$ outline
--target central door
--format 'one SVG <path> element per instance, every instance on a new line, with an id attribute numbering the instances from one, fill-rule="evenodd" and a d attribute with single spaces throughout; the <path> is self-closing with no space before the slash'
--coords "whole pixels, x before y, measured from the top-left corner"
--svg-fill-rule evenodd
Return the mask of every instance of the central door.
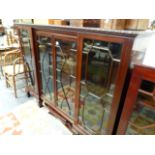
<path id="1" fill-rule="evenodd" d="M 75 99 L 76 81 L 76 76 L 77 58 L 77 45 L 76 40 L 69 37 L 62 37 L 54 36 L 55 38 L 55 50 L 56 66 L 55 70 L 56 76 L 56 104 L 58 108 L 59 109 L 68 116 L 69 116 L 69 118 L 73 119 L 74 115 Z"/>

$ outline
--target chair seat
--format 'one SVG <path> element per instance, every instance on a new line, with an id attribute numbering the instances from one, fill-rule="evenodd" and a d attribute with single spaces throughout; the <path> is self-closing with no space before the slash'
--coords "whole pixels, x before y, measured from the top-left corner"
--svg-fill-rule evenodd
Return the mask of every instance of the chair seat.
<path id="1" fill-rule="evenodd" d="M 16 75 L 17 74 L 24 73 L 24 68 L 23 64 L 16 64 L 15 67 L 15 74 L 14 73 L 13 68 L 14 66 L 13 65 L 9 65 L 4 67 L 4 72 L 8 74 L 8 75 Z"/>

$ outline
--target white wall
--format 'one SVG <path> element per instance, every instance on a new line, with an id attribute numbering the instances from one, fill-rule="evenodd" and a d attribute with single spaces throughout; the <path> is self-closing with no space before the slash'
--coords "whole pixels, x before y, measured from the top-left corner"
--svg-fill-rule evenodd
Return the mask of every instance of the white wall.
<path id="1" fill-rule="evenodd" d="M 34 24 L 48 24 L 48 19 L 34 19 Z"/>
<path id="2" fill-rule="evenodd" d="M 13 25 L 13 19 L 5 18 L 3 19 L 2 20 L 2 25 L 5 27 L 9 27 Z"/>
<path id="3" fill-rule="evenodd" d="M 136 37 L 135 42 L 134 40 L 133 50 L 141 52 L 145 52 L 145 58 L 143 60 L 143 64 L 148 65 L 154 67 L 155 67 L 155 31 L 147 30 L 149 31 L 146 31 Z"/>

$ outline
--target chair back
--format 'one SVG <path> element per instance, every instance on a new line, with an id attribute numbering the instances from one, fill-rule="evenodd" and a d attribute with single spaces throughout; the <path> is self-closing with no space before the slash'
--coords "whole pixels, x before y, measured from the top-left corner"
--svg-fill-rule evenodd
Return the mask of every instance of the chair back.
<path id="1" fill-rule="evenodd" d="M 24 73 L 29 72 L 29 69 L 26 63 L 23 58 L 24 57 L 19 56 L 21 57 L 18 57 L 18 58 L 14 60 L 13 65 L 13 74 L 15 75 Z"/>
<path id="2" fill-rule="evenodd" d="M 15 60 L 20 57 L 22 57 L 22 52 L 18 49 L 14 50 L 13 50 L 4 55 L 4 66 L 11 65 L 13 65 Z"/>

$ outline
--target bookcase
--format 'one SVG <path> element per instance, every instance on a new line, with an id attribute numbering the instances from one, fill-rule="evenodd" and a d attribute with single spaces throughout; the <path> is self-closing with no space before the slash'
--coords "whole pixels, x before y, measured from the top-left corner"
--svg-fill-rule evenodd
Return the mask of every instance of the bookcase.
<path id="1" fill-rule="evenodd" d="M 31 95 L 35 95 L 38 100 L 40 106 L 47 106 L 49 109 L 51 114 L 59 118 L 76 134 L 113 134 L 119 107 L 121 103 L 121 98 L 125 81 L 131 58 L 132 52 L 132 46 L 137 33 L 121 31 L 107 31 L 95 28 L 79 28 L 63 26 L 49 26 L 41 25 L 19 24 L 15 25 L 19 32 L 21 48 L 25 57 L 25 59 L 29 64 L 31 72 L 32 82 L 28 89 Z"/>

